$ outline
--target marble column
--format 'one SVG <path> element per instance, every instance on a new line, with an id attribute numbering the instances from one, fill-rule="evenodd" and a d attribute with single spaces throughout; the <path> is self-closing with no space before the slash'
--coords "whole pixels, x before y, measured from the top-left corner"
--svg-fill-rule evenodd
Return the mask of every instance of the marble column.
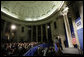
<path id="1" fill-rule="evenodd" d="M 20 31 L 21 27 L 22 26 L 18 25 L 16 33 L 16 37 L 18 39 L 16 39 L 18 43 L 20 37 L 21 29 Z"/>
<path id="2" fill-rule="evenodd" d="M 54 26 L 53 22 L 51 23 L 50 24 L 51 28 L 51 32 L 52 40 L 54 41 L 55 40 L 54 37 Z M 53 41 L 53 43 L 54 43 L 54 42 Z"/>
<path id="3" fill-rule="evenodd" d="M 62 48 L 65 48 L 64 41 L 61 37 L 61 40 Z"/>
<path id="4" fill-rule="evenodd" d="M 7 22 L 4 22 L 3 33 L 3 37 L 5 34 L 5 33 Z"/>
<path id="5" fill-rule="evenodd" d="M 69 47 L 73 47 L 71 34 L 69 23 L 67 15 L 68 11 L 62 12 L 63 14 L 64 21 L 66 30 L 66 32 L 68 41 L 68 45 Z"/>
<path id="6" fill-rule="evenodd" d="M 33 26 L 31 26 L 31 43 L 33 40 Z"/>
<path id="7" fill-rule="evenodd" d="M 25 40 L 26 42 L 28 39 L 28 29 L 25 25 L 24 27 L 24 31 L 25 35 L 24 34 Z"/>
<path id="8" fill-rule="evenodd" d="M 55 22 L 51 22 L 50 24 L 51 30 L 51 34 L 54 47 L 55 50 L 55 48 L 56 42 L 55 44 L 56 40 L 55 42 L 54 31 L 55 31 L 54 28 L 54 24 L 53 23 Z"/>
<path id="9" fill-rule="evenodd" d="M 48 31 L 47 24 L 45 25 L 46 31 L 46 37 L 48 43 Z"/>
<path id="10" fill-rule="evenodd" d="M 41 24 L 41 42 L 43 42 L 43 28 Z"/>
<path id="11" fill-rule="evenodd" d="M 38 26 L 36 26 L 36 42 L 38 42 Z"/>

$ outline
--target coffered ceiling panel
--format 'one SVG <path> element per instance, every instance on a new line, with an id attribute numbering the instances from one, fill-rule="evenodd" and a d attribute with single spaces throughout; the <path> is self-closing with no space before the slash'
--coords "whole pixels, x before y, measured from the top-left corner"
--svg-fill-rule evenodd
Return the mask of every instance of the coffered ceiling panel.
<path id="1" fill-rule="evenodd" d="M 52 14 L 57 10 L 61 10 L 60 9 L 62 6 L 64 2 L 65 1 L 1 1 L 1 11 L 10 16 L 20 20 L 27 21 L 36 21 L 44 19 L 48 17 Z"/>

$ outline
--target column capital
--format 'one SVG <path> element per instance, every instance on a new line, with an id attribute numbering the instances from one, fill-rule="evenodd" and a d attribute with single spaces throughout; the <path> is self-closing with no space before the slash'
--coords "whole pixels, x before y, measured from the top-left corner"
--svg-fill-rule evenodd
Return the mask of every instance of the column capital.
<path id="1" fill-rule="evenodd" d="M 64 15 L 63 16 L 67 15 L 68 11 L 69 8 L 67 6 L 65 9 L 60 11 L 60 15 Z"/>

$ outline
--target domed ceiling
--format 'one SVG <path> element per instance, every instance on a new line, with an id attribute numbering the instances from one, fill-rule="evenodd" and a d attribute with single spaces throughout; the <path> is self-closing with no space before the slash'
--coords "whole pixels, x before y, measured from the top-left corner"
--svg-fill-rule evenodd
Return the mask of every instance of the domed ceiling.
<path id="1" fill-rule="evenodd" d="M 61 10 L 60 9 L 62 6 L 64 2 L 65 1 L 1 1 L 1 11 L 10 16 L 15 18 L 16 19 L 22 20 L 25 21 L 36 21 L 41 20 L 46 18 L 52 14 L 57 10 Z"/>

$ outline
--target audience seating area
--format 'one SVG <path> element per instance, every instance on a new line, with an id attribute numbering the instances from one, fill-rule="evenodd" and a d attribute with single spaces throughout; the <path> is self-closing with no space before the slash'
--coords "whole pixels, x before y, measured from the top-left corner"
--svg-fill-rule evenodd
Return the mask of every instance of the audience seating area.
<path id="1" fill-rule="evenodd" d="M 48 52 L 46 51 L 50 48 L 53 49 L 54 52 L 54 50 L 53 45 L 47 44 L 43 43 L 45 44 L 41 44 L 32 48 L 27 52 L 23 55 L 26 56 L 36 56 L 39 55 L 37 56 L 41 55 L 42 57 L 44 52 L 42 51 Z M 47 50 L 44 49 L 47 48 Z M 38 52 L 40 53 L 38 55 Z M 42 52 L 41 54 L 40 52 L 41 52 Z M 57 47 L 56 48 L 57 50 Z M 44 54 L 44 56 L 45 56 L 45 55 Z M 40 51 L 39 51 L 39 50 L 40 50 Z"/>
<path id="2" fill-rule="evenodd" d="M 70 49 L 70 48 L 66 48 L 62 50 L 61 49 L 57 47 L 57 45 L 53 46 L 53 44 L 50 43 L 40 43 L 40 42 L 39 43 L 38 42 L 31 42 L 31 43 L 23 42 L 23 43 L 1 43 L 1 56 L 70 56 L 70 55 L 77 55 L 78 56 L 78 55 L 81 55 L 81 53 L 78 53 L 79 51 L 78 49 L 72 48 Z M 78 51 L 76 52 L 76 51 Z M 84 54 L 82 53 L 82 54 Z M 81 51 L 80 52 L 81 52 Z M 73 53 L 72 52 L 73 52 Z M 67 54 L 68 53 L 68 54 Z M 76 53 L 77 53 L 77 54 Z"/>
<path id="3" fill-rule="evenodd" d="M 34 46 L 38 45 L 40 43 L 34 42 L 29 43 L 23 42 L 25 43 L 1 43 L 1 56 L 24 56 L 22 55 L 28 51 L 28 50 Z"/>

